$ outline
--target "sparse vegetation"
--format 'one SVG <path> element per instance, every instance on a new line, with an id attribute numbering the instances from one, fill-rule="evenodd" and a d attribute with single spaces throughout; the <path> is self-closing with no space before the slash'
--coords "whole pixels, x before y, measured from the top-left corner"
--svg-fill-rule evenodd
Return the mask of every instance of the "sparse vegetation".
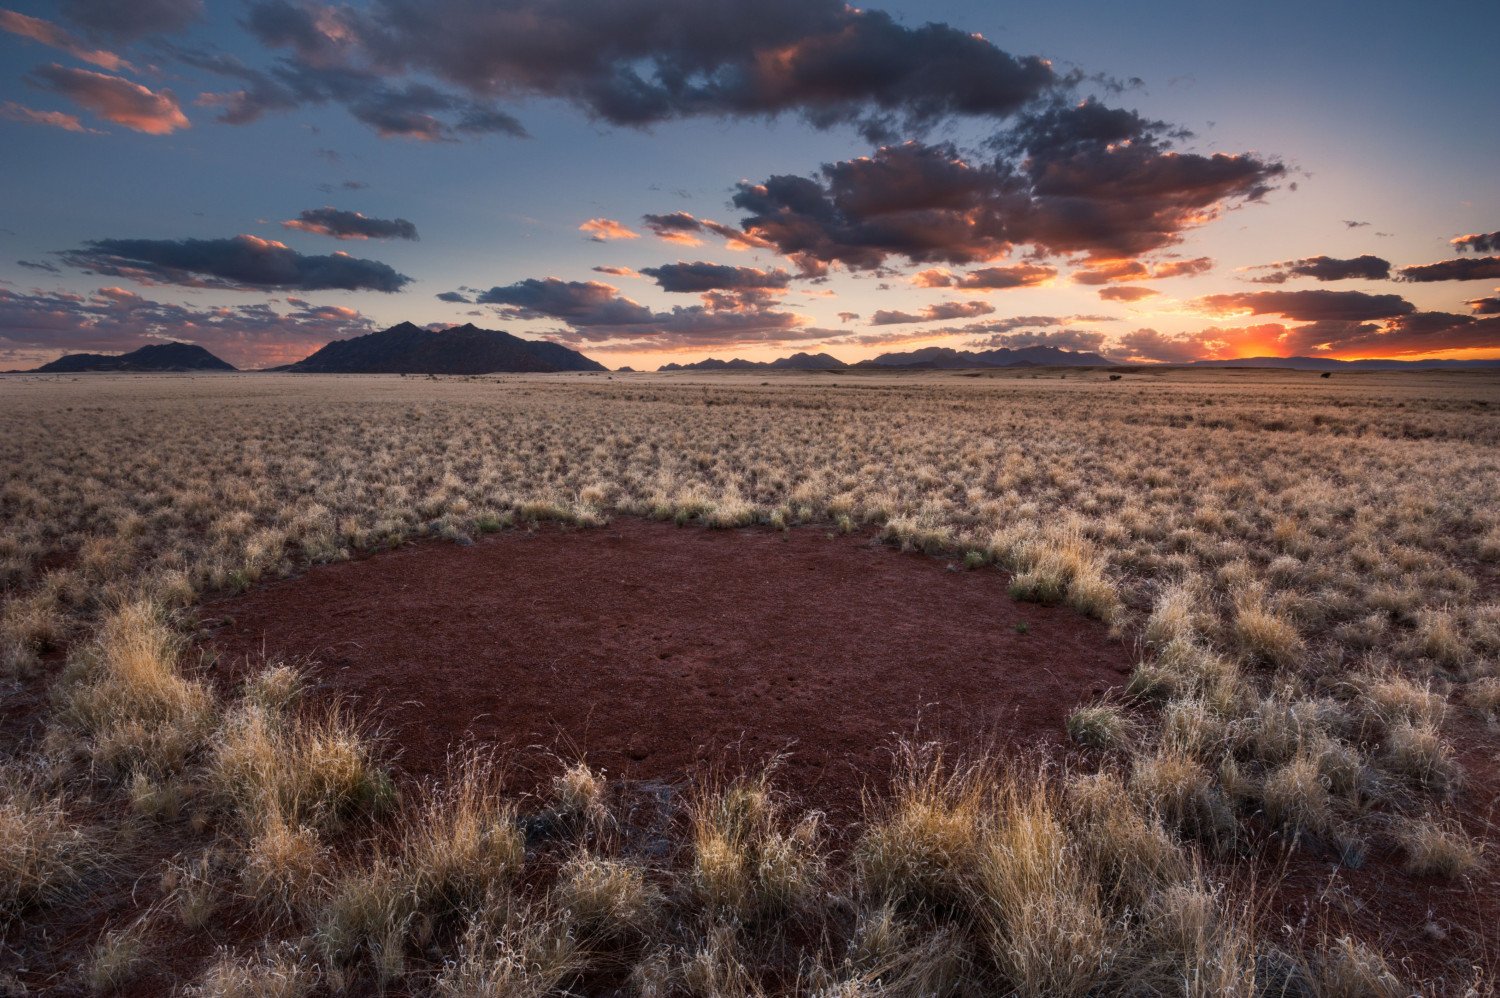
<path id="1" fill-rule="evenodd" d="M 1457 977 L 1394 957 L 1341 923 L 1329 935 L 1272 936 L 1256 915 L 1256 851 L 1267 845 L 1343 862 L 1373 841 L 1392 847 L 1412 878 L 1462 884 L 1487 870 L 1484 834 L 1457 822 L 1470 783 L 1453 743 L 1456 722 L 1483 727 L 1500 715 L 1500 613 L 1494 601 L 1500 430 L 1488 379 L 1336 378 L 1311 403 L 1289 379 L 1220 373 L 1121 382 L 886 377 L 769 388 L 643 380 L 476 379 L 7 381 L 0 403 L 0 682 L 38 694 L 38 730 L 9 737 L 0 795 L 0 916 L 8 949 L 49 945 L 33 921 L 64 916 L 78 891 L 110 890 L 119 903 L 36 987 L 114 989 L 150 972 L 160 938 L 211 940 L 169 985 L 203 995 L 300 995 L 395 986 L 412 993 L 545 995 L 611 982 L 641 994 L 1264 994 L 1296 976 L 1297 994 L 1455 993 L 1495 974 L 1492 951 L 1448 961 Z M 273 661 L 238 687 L 223 686 L 192 640 L 198 600 L 421 537 L 463 542 L 548 519 L 587 528 L 624 514 L 710 527 L 820 525 L 939 555 L 976 572 L 1007 572 L 1015 596 L 1097 617 L 1142 651 L 1126 687 L 1076 707 L 1067 726 L 1077 761 L 1047 767 L 927 745 L 907 746 L 889 788 L 871 787 L 860 827 L 839 829 L 778 791 L 775 771 L 699 781 L 666 849 L 632 846 L 614 786 L 582 763 L 561 767 L 539 798 L 507 793 L 492 762 L 465 755 L 433 786 L 392 775 L 394 749 L 352 708 L 312 696 L 304 669 Z M 240 927 L 234 949 L 221 949 L 220 923 Z"/>

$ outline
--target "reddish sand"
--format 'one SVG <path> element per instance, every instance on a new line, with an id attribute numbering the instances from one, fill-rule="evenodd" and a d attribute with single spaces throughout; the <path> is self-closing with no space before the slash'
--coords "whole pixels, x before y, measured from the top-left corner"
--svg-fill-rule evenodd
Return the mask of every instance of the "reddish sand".
<path id="1" fill-rule="evenodd" d="M 1072 610 L 1017 602 L 1007 594 L 1005 576 L 992 568 L 965 572 L 941 560 L 818 529 L 716 531 L 621 518 L 605 528 L 581 531 L 552 527 L 502 533 L 469 546 L 427 542 L 351 563 L 332 564 L 203 608 L 212 640 L 231 676 L 264 654 L 312 661 L 323 690 L 353 696 L 379 719 L 400 751 L 400 767 L 416 775 L 439 772 L 447 752 L 469 740 L 506 749 L 521 772 L 555 773 L 553 754 L 587 760 L 613 777 L 676 781 L 706 760 L 729 758 L 748 765 L 784 749 L 789 755 L 780 781 L 815 805 L 842 812 L 856 804 L 861 785 L 885 779 L 895 738 L 913 733 L 1026 744 L 1057 742 L 1070 708 L 1121 682 L 1133 663 L 1128 649 Z"/>

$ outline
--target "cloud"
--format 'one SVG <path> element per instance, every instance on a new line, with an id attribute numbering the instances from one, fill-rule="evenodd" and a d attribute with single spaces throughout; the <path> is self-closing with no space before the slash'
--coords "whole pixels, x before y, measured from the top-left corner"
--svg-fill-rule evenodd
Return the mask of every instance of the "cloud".
<path id="1" fill-rule="evenodd" d="M 279 242 L 241 234 L 233 238 L 165 240 L 139 239 L 105 239 L 86 242 L 83 248 L 58 254 L 66 265 L 103 275 L 125 277 L 143 284 L 174 284 L 183 286 L 232 289 L 347 290 L 398 291 L 411 280 L 385 264 L 340 253 L 318 256 L 300 254 Z"/>
<path id="2" fill-rule="evenodd" d="M 1162 279 L 1174 277 L 1188 277 L 1197 276 L 1209 272 L 1215 263 L 1211 258 L 1204 257 L 1182 260 L 1171 260 L 1154 265 L 1151 274 L 1152 279 Z"/>
<path id="3" fill-rule="evenodd" d="M 731 249 L 772 248 L 768 242 L 724 224 L 708 219 L 699 218 L 686 211 L 678 211 L 666 214 L 648 214 L 643 217 L 643 222 L 658 238 L 682 245 L 697 246 L 702 244 L 701 234 L 708 231 L 726 239 L 726 247 Z"/>
<path id="4" fill-rule="evenodd" d="M 721 265 L 706 262 L 680 263 L 642 268 L 640 273 L 653 278 L 663 290 L 671 292 L 692 292 L 699 293 L 711 290 L 762 289 L 778 289 L 787 287 L 791 275 L 783 269 L 767 270 Z"/>
<path id="5" fill-rule="evenodd" d="M 606 266 L 600 265 L 591 268 L 593 271 L 614 276 L 638 276 L 637 272 L 628 267 L 618 266 Z"/>
<path id="6" fill-rule="evenodd" d="M 1413 312 L 1415 307 L 1400 296 L 1391 294 L 1373 295 L 1355 291 L 1300 290 L 1286 291 L 1247 292 L 1209 295 L 1195 300 L 1194 306 L 1205 311 L 1221 314 L 1274 314 L 1301 321 L 1339 320 L 1356 321 L 1395 317 Z"/>
<path id="7" fill-rule="evenodd" d="M 1462 235 L 1451 240 L 1451 245 L 1459 252 L 1470 250 L 1480 253 L 1489 253 L 1500 252 L 1500 232 Z"/>
<path id="8" fill-rule="evenodd" d="M 946 287 L 974 290 L 998 290 L 1031 287 L 1046 284 L 1055 278 L 1058 272 L 1055 268 L 1034 264 L 1022 263 L 1011 265 L 981 268 L 962 275 L 955 275 L 943 269 L 931 269 L 920 272 L 913 277 L 914 285 L 927 288 Z"/>
<path id="9" fill-rule="evenodd" d="M 1092 285 L 1166 278 L 1198 276 L 1212 269 L 1214 261 L 1206 256 L 1183 260 L 1170 260 L 1150 265 L 1142 261 L 1133 259 L 1104 259 L 1093 262 L 1085 269 L 1074 273 L 1071 279 L 1076 283 Z"/>
<path id="10" fill-rule="evenodd" d="M 296 68 L 343 68 L 428 77 L 477 99 L 548 97 L 567 101 L 609 125 L 639 127 L 689 117 L 766 117 L 792 112 L 821 127 L 854 122 L 871 135 L 924 127 L 956 115 L 999 117 L 1009 115 L 1062 82 L 1044 58 L 1010 55 L 981 37 L 939 23 L 906 28 L 884 12 L 860 10 L 836 0 L 608 0 L 516 0 L 502 5 L 476 0 L 378 0 L 362 8 L 261 0 L 251 4 L 246 24 L 264 44 L 285 51 Z"/>
<path id="11" fill-rule="evenodd" d="M 435 296 L 438 300 L 450 303 L 472 304 L 473 300 L 462 292 L 456 291 L 449 291 L 436 294 Z"/>
<path id="12" fill-rule="evenodd" d="M 1096 260 L 1120 261 L 1176 244 L 1186 230 L 1211 220 L 1233 205 L 1260 200 L 1286 169 L 1250 154 L 1205 156 L 1171 150 L 1172 134 L 1165 125 L 1088 102 L 1076 107 L 1022 116 L 1015 127 L 992 140 L 1002 150 L 995 161 L 968 160 L 953 145 L 912 142 L 879 148 L 873 155 L 824 165 L 816 176 L 778 175 L 759 183 L 739 182 L 732 202 L 746 213 L 743 229 L 770 242 L 785 256 L 867 270 L 881 267 L 893 255 L 917 264 L 968 264 L 1004 258 L 1015 246 L 1029 245 L 1043 255 L 1084 254 Z"/>
<path id="13" fill-rule="evenodd" d="M 1473 299 L 1465 302 L 1477 315 L 1500 315 L 1500 289 L 1497 289 L 1496 295 Z"/>
<path id="14" fill-rule="evenodd" d="M 1179 363 L 1202 359 L 1229 359 L 1266 356 L 1317 356 L 1343 359 L 1438 354 L 1475 349 L 1500 350 L 1500 319 L 1477 319 L 1472 316 L 1439 312 L 1414 312 L 1373 321 L 1326 319 L 1299 325 L 1272 323 L 1232 328 L 1212 327 L 1196 332 L 1169 337 L 1151 329 L 1138 330 L 1120 338 L 1117 349 L 1130 359 Z"/>
<path id="15" fill-rule="evenodd" d="M 1205 348 L 1201 342 L 1195 338 L 1169 336 L 1151 328 L 1142 328 L 1123 335 L 1116 342 L 1116 351 L 1129 360 L 1180 364 L 1206 358 Z"/>
<path id="16" fill-rule="evenodd" d="M 419 240 L 415 225 L 410 221 L 399 218 L 392 220 L 373 218 L 356 211 L 339 210 L 329 206 L 301 211 L 298 218 L 281 222 L 285 228 L 333 237 L 342 240 L 394 239 Z"/>
<path id="17" fill-rule="evenodd" d="M 639 234 L 631 230 L 619 221 L 601 217 L 587 220 L 578 227 L 580 231 L 588 233 L 592 241 L 601 242 L 612 240 L 631 240 L 640 238 Z"/>
<path id="18" fill-rule="evenodd" d="M 1363 227 L 1368 227 L 1371 223 L 1367 221 L 1355 220 L 1342 220 L 1342 224 L 1348 229 L 1353 229 Z"/>
<path id="19" fill-rule="evenodd" d="M 57 267 L 49 262 L 42 261 L 17 260 L 17 265 L 30 269 L 52 274 L 60 274 L 61 272 Z"/>
<path id="20" fill-rule="evenodd" d="M 378 72 L 341 66 L 283 63 L 269 72 L 248 66 L 232 55 L 207 53 L 178 46 L 162 46 L 182 63 L 243 84 L 236 90 L 200 93 L 196 104 L 220 109 L 216 121 L 238 125 L 255 122 L 266 114 L 311 105 L 340 104 L 379 135 L 428 142 L 452 142 L 468 136 L 496 133 L 525 138 L 527 132 L 517 119 L 488 102 L 471 100 L 419 81 L 394 86 Z"/>
<path id="21" fill-rule="evenodd" d="M 983 338 L 971 341 L 966 345 L 968 349 L 986 350 L 1003 348 L 1016 349 L 1038 346 L 1048 346 L 1078 352 L 1100 352 L 1105 349 L 1107 337 L 1104 333 L 1084 330 L 1061 329 L 1057 330 L 1027 330 L 1009 333 L 999 333 Z"/>
<path id="22" fill-rule="evenodd" d="M 34 85 L 70 98 L 104 119 L 147 134 L 164 135 L 191 126 L 170 91 L 155 92 L 121 77 L 52 64 L 35 69 L 29 79 Z"/>
<path id="23" fill-rule="evenodd" d="M 132 68 L 129 63 L 117 55 L 106 50 L 91 48 L 54 23 L 9 10 L 0 9 L 0 29 L 66 52 L 78 59 L 111 71 Z"/>
<path id="24" fill-rule="evenodd" d="M 980 300 L 963 302 L 955 301 L 928 305 L 919 313 L 888 310 L 876 310 L 870 321 L 872 325 L 889 325 L 975 317 L 995 313 L 995 307 L 987 302 Z"/>
<path id="25" fill-rule="evenodd" d="M 17 293 L 0 288 L 0 356 L 9 358 L 7 364 L 36 365 L 65 352 L 122 352 L 153 342 L 176 340 L 197 343 L 238 366 L 255 366 L 296 360 L 332 339 L 360 335 L 373 330 L 373 322 L 353 308 L 314 305 L 299 299 L 287 299 L 288 309 L 278 311 L 268 303 L 200 308 L 154 301 L 122 288 L 102 288 L 89 295 L 60 292 Z"/>
<path id="26" fill-rule="evenodd" d="M 1399 272 L 1402 279 L 1412 282 L 1487 280 L 1500 278 L 1500 256 L 1466 257 L 1429 264 L 1403 267 Z"/>
<path id="27" fill-rule="evenodd" d="M 68 20 L 93 32 L 109 35 L 127 41 L 153 34 L 181 31 L 203 15 L 203 0 L 60 0 L 60 10 Z"/>
<path id="28" fill-rule="evenodd" d="M 1142 286 L 1124 286 L 1122 287 L 1109 287 L 1101 288 L 1098 293 L 1101 299 L 1109 301 L 1132 302 L 1159 295 L 1161 293 L 1154 289 Z"/>
<path id="29" fill-rule="evenodd" d="M 1255 269 L 1273 270 L 1275 272 L 1253 279 L 1256 283 L 1281 284 L 1296 277 L 1308 277 L 1323 282 L 1353 279 L 1384 280 L 1390 278 L 1391 265 L 1387 260 L 1368 254 L 1353 258 L 1343 259 L 1321 255 L 1266 265 Z"/>
<path id="30" fill-rule="evenodd" d="M 63 112 L 35 110 L 13 102 L 0 103 L 0 119 L 43 125 L 73 132 L 88 132 L 93 130 L 84 127 L 77 116 Z"/>
<path id="31" fill-rule="evenodd" d="M 704 291 L 700 305 L 678 306 L 660 313 L 621 295 L 616 287 L 597 281 L 578 282 L 549 277 L 526 279 L 507 286 L 495 286 L 475 297 L 478 303 L 493 306 L 502 317 L 525 320 L 556 319 L 567 325 L 551 334 L 559 341 L 606 350 L 650 349 L 654 350 L 791 342 L 821 338 L 825 333 L 804 326 L 801 315 L 776 309 L 772 292 L 758 288 Z"/>

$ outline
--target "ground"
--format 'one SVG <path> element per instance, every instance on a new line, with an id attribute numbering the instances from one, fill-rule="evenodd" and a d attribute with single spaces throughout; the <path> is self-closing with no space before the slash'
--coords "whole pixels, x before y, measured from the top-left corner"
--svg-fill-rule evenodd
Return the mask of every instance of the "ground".
<path id="1" fill-rule="evenodd" d="M 208 994 L 288 980 L 286 994 L 386 985 L 456 995 L 521 960 L 537 993 L 580 988 L 664 993 L 1005 991 L 1091 994 L 1213 980 L 1212 993 L 1482 993 L 1495 978 L 1495 735 L 1500 647 L 1500 381 L 1489 375 L 1136 370 L 824 375 L 591 375 L 460 378 L 237 376 L 10 377 L 0 383 L 0 567 L 7 852 L 4 943 L 27 986 L 160 989 L 196 981 Z M 605 871 L 618 905 L 588 921 L 578 892 Z M 504 753 L 496 776 L 450 765 L 465 745 Z M 494 836 L 509 822 L 525 833 L 512 855 Z M 763 785 L 755 767 L 785 751 Z"/>

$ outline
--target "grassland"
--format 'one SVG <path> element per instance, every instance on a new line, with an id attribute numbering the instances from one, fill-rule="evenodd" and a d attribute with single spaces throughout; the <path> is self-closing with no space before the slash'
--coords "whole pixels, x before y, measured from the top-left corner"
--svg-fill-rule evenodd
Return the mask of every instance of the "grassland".
<path id="1" fill-rule="evenodd" d="M 728 377 L 562 376 L 443 379 L 282 376 L 9 378 L 0 383 L 0 665 L 7 697 L 0 803 L 0 920 L 16 987 L 111 990 L 156 973 L 205 995 L 402 991 L 445 995 L 646 994 L 1324 994 L 1491 993 L 1498 968 L 1493 925 L 1433 936 L 1432 952 L 1397 952 L 1350 920 L 1284 928 L 1267 916 L 1274 866 L 1308 856 L 1355 870 L 1371 855 L 1493 899 L 1494 736 L 1500 691 L 1500 380 L 1475 375 L 1316 375 L 1229 371 L 1164 374 L 1080 374 Z M 829 525 L 1010 573 L 1015 598 L 1063 603 L 1108 623 L 1140 656 L 1127 686 L 1077 710 L 1067 728 L 1087 756 L 1066 766 L 974 756 L 958 746 L 913 745 L 858 829 L 832 829 L 776 789 L 774 773 L 727 774 L 700 787 L 669 858 L 650 860 L 627 849 L 611 787 L 584 766 L 566 767 L 543 799 L 515 799 L 500 791 L 493 761 L 465 754 L 441 785 L 409 787 L 391 778 L 383 747 L 350 708 L 301 700 L 298 670 L 275 661 L 235 692 L 209 682 L 190 637 L 197 602 L 360 551 L 426 537 L 461 541 L 543 519 L 592 526 L 626 514 L 715 527 Z M 539 845 L 522 833 L 538 812 L 558 831 Z M 70 950 L 47 928 L 74 917 Z M 1474 925 L 1459 912 L 1432 912 L 1435 924 Z"/>

